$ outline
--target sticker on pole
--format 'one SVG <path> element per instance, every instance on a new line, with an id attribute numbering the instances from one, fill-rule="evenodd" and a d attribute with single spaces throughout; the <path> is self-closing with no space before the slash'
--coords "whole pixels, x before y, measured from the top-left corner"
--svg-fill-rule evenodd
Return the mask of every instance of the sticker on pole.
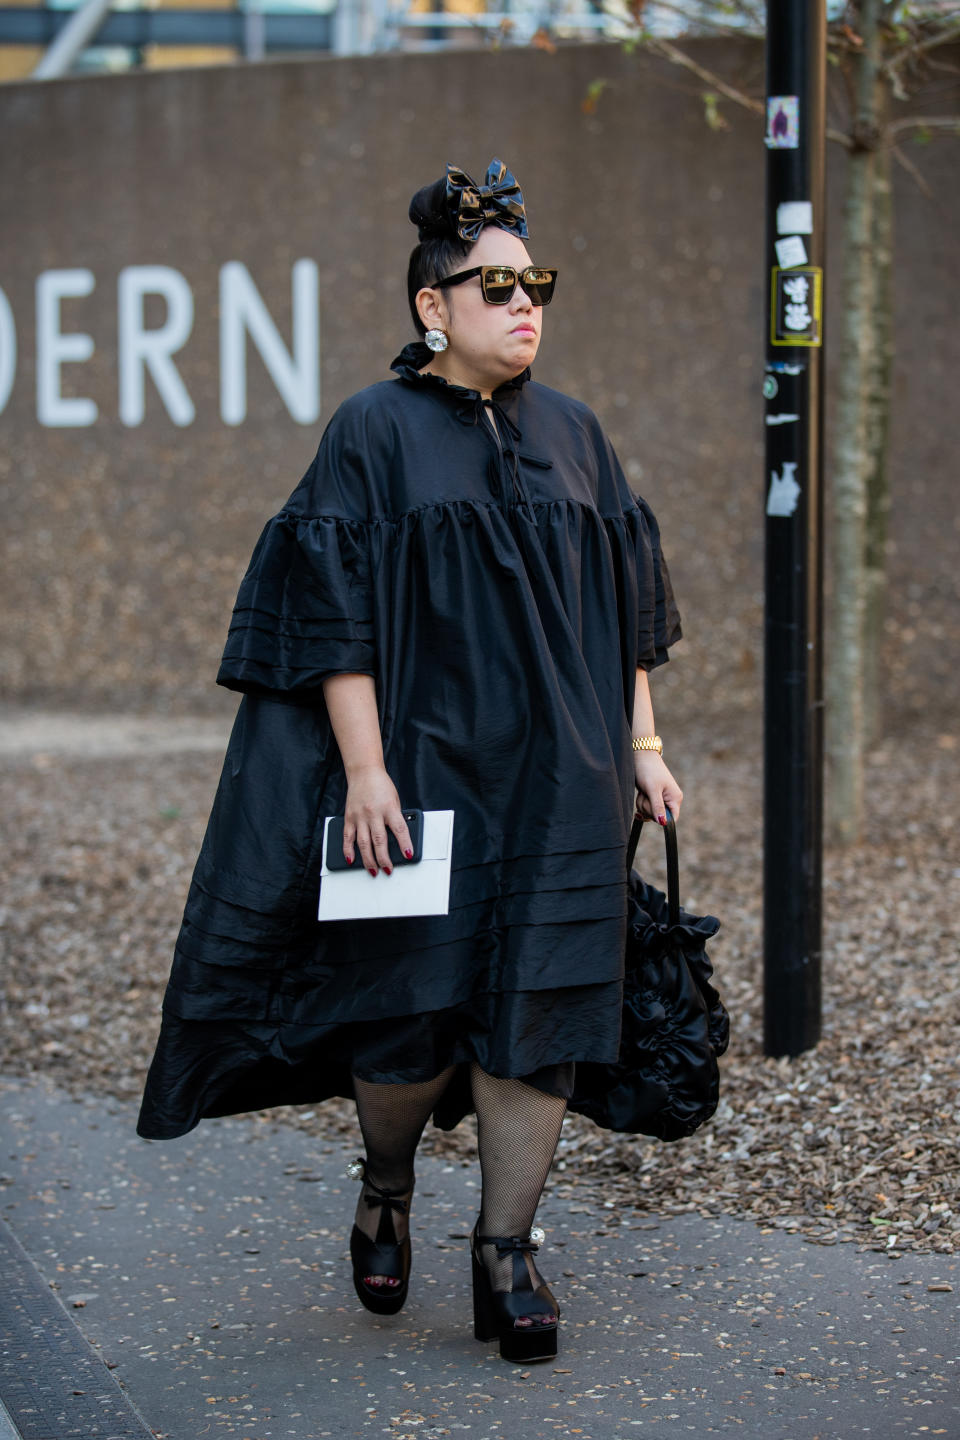
<path id="1" fill-rule="evenodd" d="M 800 234 L 813 234 L 813 207 L 810 201 L 781 202 L 777 207 L 776 216 L 777 231 L 779 235 Z"/>
<path id="2" fill-rule="evenodd" d="M 809 259 L 803 240 L 800 235 L 791 235 L 775 241 L 775 249 L 780 268 L 786 269 L 807 265 Z"/>
<path id="3" fill-rule="evenodd" d="M 799 101 L 797 96 L 772 96 L 767 98 L 767 130 L 765 143 L 768 148 L 799 149 Z"/>
<path id="4" fill-rule="evenodd" d="M 802 268 L 783 269 L 775 267 L 772 271 L 771 318 L 771 343 L 776 346 L 799 346 L 816 347 L 822 345 L 822 271 L 819 267 L 810 266 Z"/>
<path id="5" fill-rule="evenodd" d="M 766 512 L 767 516 L 788 517 L 793 515 L 796 509 L 800 493 L 800 487 L 795 478 L 798 462 L 784 461 L 779 474 L 774 470 L 771 474 L 771 484 L 767 499 Z"/>

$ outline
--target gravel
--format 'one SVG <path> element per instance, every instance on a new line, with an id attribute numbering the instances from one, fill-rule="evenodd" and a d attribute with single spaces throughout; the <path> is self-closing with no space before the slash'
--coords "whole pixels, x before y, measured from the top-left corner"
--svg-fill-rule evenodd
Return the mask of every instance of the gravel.
<path id="1" fill-rule="evenodd" d="M 817 1048 L 789 1061 L 762 1054 L 761 813 L 759 738 L 749 717 L 731 721 L 726 740 L 694 725 L 672 725 L 671 763 L 687 794 L 680 831 L 684 904 L 724 922 L 709 949 L 732 1021 L 732 1045 L 722 1064 L 722 1101 L 714 1120 L 691 1139 L 671 1145 L 604 1132 L 583 1117 L 568 1115 L 549 1186 L 590 1206 L 627 1206 L 655 1214 L 733 1214 L 798 1233 L 824 1246 L 846 1241 L 884 1252 L 953 1252 L 960 1241 L 958 1025 L 960 1021 L 960 840 L 956 738 L 932 725 L 888 740 L 869 757 L 867 832 L 860 848 L 825 854 L 823 1036 Z M 219 770 L 220 753 L 178 752 L 176 744 L 139 745 L 138 753 L 107 753 L 105 743 L 74 755 L 50 738 L 56 728 L 36 732 L 44 750 L 21 743 L 0 756 L 5 881 L 0 919 L 3 972 L 0 1027 L 6 1074 L 45 1077 L 70 1091 L 137 1098 L 155 1039 L 160 1005 L 185 894 Z M 282 1120 L 310 1133 L 359 1137 L 352 1102 L 331 1099 L 317 1107 L 265 1112 L 252 1123 Z M 422 1147 L 468 1162 L 475 1156 L 476 1130 L 471 1116 L 449 1135 L 428 1124 Z M 639 862 L 662 885 L 656 836 L 644 834 Z"/>

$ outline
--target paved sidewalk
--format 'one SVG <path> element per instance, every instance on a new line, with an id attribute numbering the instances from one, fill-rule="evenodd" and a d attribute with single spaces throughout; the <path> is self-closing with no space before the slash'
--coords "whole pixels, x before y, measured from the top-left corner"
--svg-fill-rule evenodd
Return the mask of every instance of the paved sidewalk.
<path id="1" fill-rule="evenodd" d="M 548 1187 L 537 1218 L 548 1232 L 540 1263 L 563 1308 L 558 1360 L 519 1369 L 473 1338 L 467 1237 L 478 1206 L 478 1170 L 421 1156 L 413 1213 L 414 1267 L 409 1303 L 397 1317 L 373 1317 L 356 1302 L 349 1277 L 348 1236 L 358 1187 L 342 1171 L 360 1147 L 314 1140 L 287 1126 L 250 1119 L 207 1122 L 179 1142 L 147 1143 L 134 1136 L 134 1106 L 69 1098 L 45 1085 L 11 1083 L 2 1092 L 2 1217 L 155 1434 L 174 1440 L 390 1436 L 393 1440 L 462 1435 L 464 1440 L 625 1440 L 632 1436 L 731 1435 L 779 1440 L 960 1436 L 960 1259 L 936 1256 L 890 1257 L 844 1245 L 828 1248 L 731 1218 L 657 1217 L 557 1201 Z M 47 1440 L 19 1417 L 0 1370 L 0 1397 L 22 1436 Z M 124 1431 L 78 1431 L 67 1426 L 53 1439 Z"/>

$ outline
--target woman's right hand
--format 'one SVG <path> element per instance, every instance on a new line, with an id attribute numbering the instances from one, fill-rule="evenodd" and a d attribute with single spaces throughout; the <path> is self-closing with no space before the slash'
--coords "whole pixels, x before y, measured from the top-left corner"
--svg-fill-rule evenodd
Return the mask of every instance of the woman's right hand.
<path id="1" fill-rule="evenodd" d="M 383 765 L 371 765 L 350 771 L 345 806 L 344 855 L 348 862 L 355 862 L 354 841 L 359 849 L 364 865 L 373 876 L 381 866 L 388 875 L 392 873 L 393 863 L 389 855 L 387 833 L 389 828 L 395 836 L 402 852 L 410 858 L 413 852 L 411 839 L 395 785 Z"/>

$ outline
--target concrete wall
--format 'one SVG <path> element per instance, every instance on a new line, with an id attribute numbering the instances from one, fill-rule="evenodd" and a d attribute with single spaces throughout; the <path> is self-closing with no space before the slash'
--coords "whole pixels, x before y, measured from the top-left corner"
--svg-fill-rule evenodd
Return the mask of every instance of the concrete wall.
<path id="1" fill-rule="evenodd" d="M 728 107 L 729 130 L 709 130 L 692 86 L 676 71 L 611 47 L 295 61 L 0 87 L 2 225 L 0 247 L 0 336 L 16 328 L 17 363 L 0 421 L 0 492 L 4 515 L 0 681 L 8 700 L 178 710 L 232 706 L 212 682 L 236 587 L 261 526 L 308 467 L 327 417 L 345 395 L 388 374 L 389 361 L 412 335 L 404 291 L 405 263 L 416 234 L 405 215 L 410 194 L 452 160 L 478 175 L 496 153 L 517 173 L 527 198 L 533 256 L 562 270 L 534 374 L 586 400 L 601 414 L 632 480 L 659 513 L 688 637 L 660 682 L 668 704 L 688 705 L 705 681 L 715 707 L 758 701 L 763 528 L 761 274 L 764 152 L 759 121 Z M 960 435 L 956 238 L 960 217 L 957 143 L 943 140 L 916 152 L 935 199 L 898 171 L 896 418 L 893 449 L 894 517 L 888 671 L 898 707 L 955 684 L 945 640 L 959 617 L 954 486 Z M 319 310 L 318 384 L 285 400 L 254 345 L 247 343 L 246 418 L 234 424 L 221 407 L 220 286 L 228 312 L 254 286 L 286 347 L 291 350 L 295 266 L 304 345 Z M 145 288 L 166 284 L 186 337 L 157 383 L 136 359 L 137 329 L 164 326 L 168 306 Z M 710 63 L 757 82 L 763 56 L 751 46 L 710 51 Z M 56 288 L 83 290 L 59 301 L 59 331 L 90 335 L 59 368 L 52 347 Z M 836 262 L 843 153 L 831 146 L 831 255 Z M 610 80 L 594 115 L 580 106 L 591 80 Z M 63 399 L 94 402 L 94 423 L 77 423 Z M 37 325 L 46 326 L 43 397 L 38 400 Z M 838 307 L 839 268 L 828 282 L 828 326 Z M 227 338 L 226 365 L 236 383 L 239 348 Z M 136 378 L 145 374 L 142 419 L 138 416 Z"/>

